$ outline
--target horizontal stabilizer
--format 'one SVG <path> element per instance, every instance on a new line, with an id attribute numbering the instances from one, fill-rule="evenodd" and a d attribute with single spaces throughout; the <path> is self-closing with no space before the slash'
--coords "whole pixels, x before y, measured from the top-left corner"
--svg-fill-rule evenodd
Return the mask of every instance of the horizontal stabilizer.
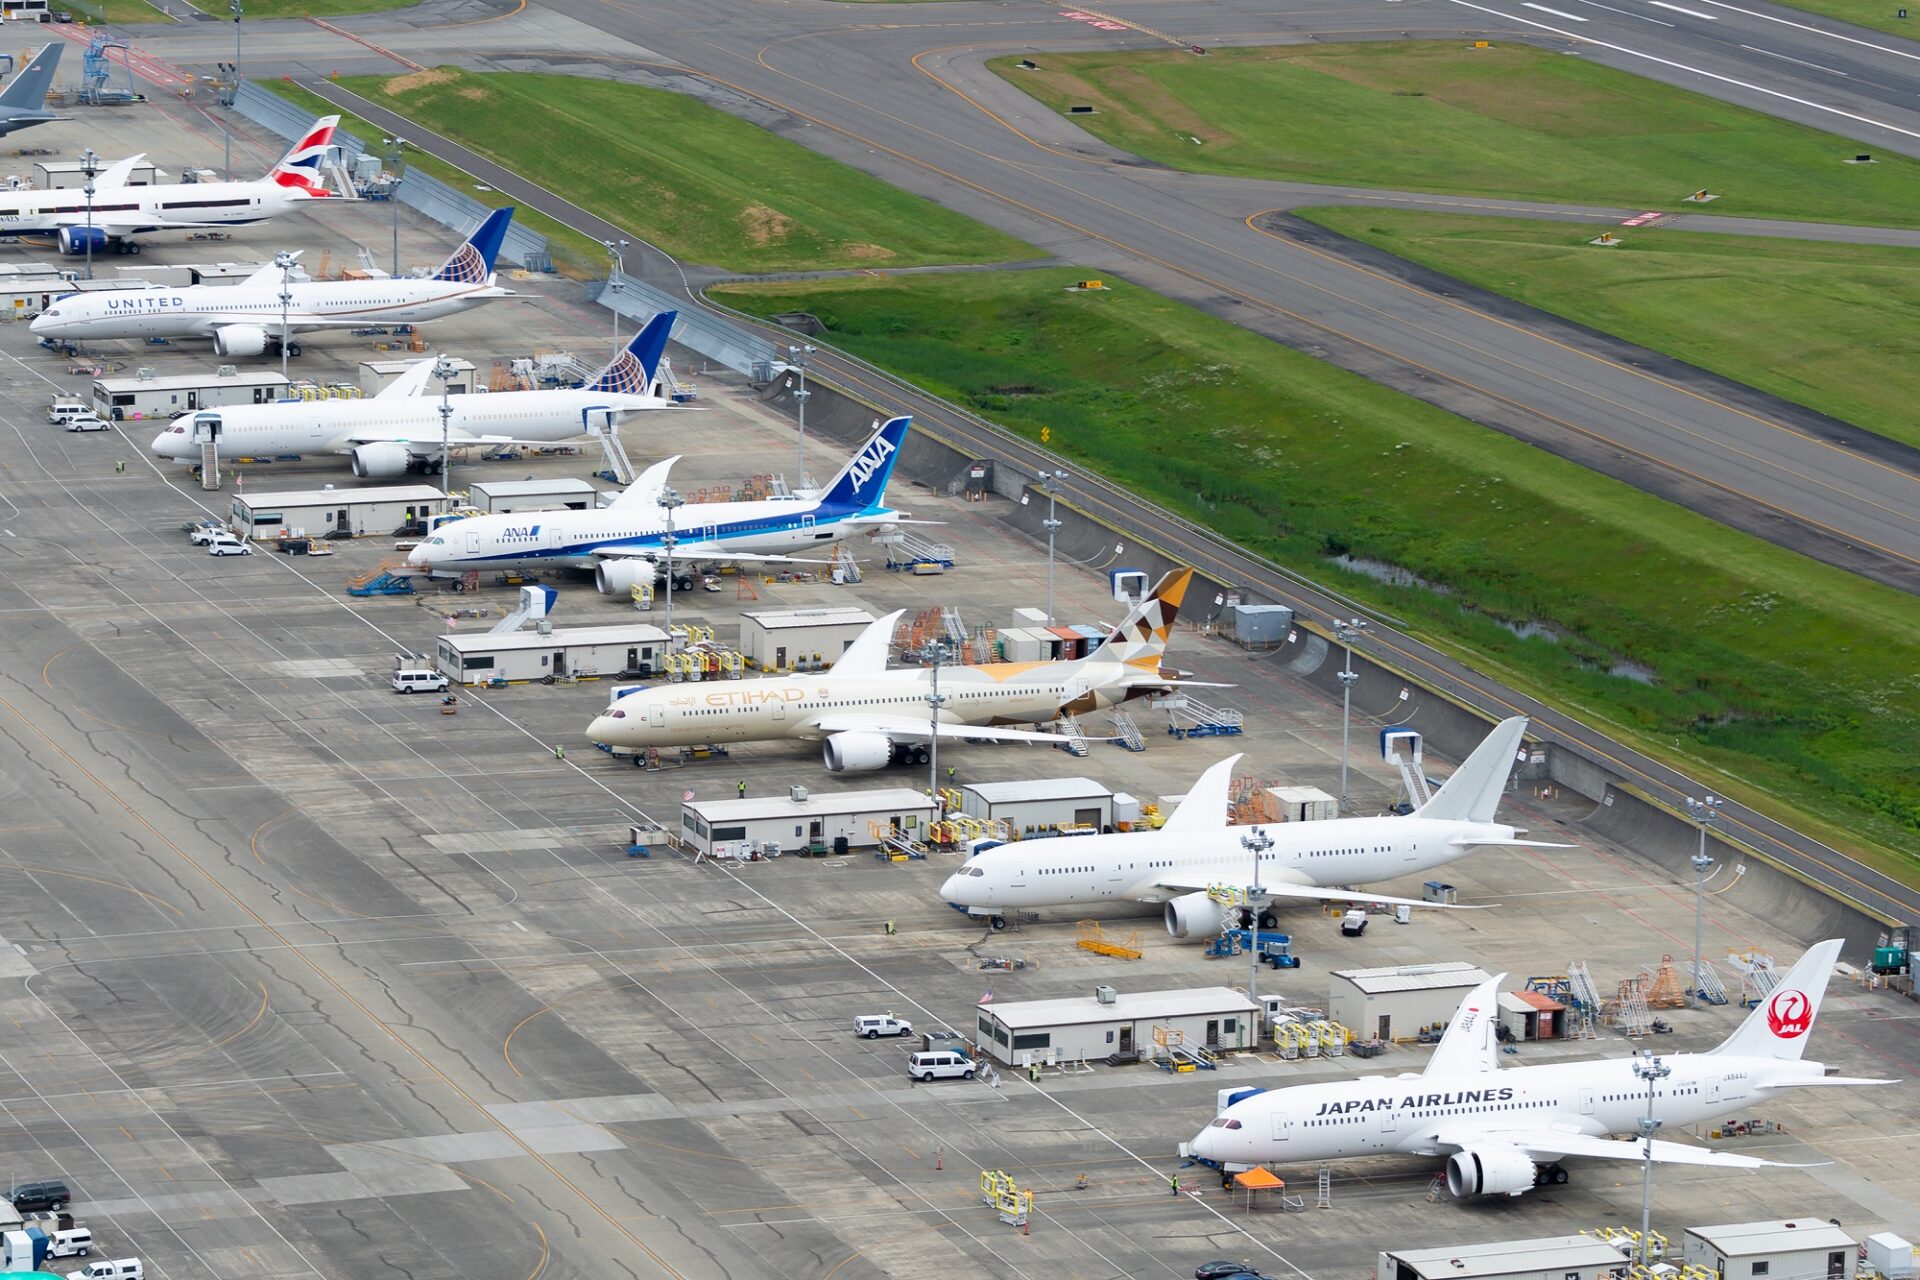
<path id="1" fill-rule="evenodd" d="M 1579 847 L 1569 844 L 1500 837 L 1479 837 L 1465 835 L 1454 838 L 1448 842 L 1449 846 L 1462 848 L 1511 847 L 1560 849 Z"/>

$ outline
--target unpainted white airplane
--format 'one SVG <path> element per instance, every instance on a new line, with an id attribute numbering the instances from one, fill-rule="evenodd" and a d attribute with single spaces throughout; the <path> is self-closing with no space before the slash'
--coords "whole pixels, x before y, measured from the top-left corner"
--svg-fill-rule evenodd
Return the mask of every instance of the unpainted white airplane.
<path id="1" fill-rule="evenodd" d="M 1245 843 L 1255 829 L 1229 826 L 1229 789 L 1237 754 L 1207 769 L 1160 829 L 982 846 L 941 888 L 942 899 L 970 915 L 986 917 L 998 928 L 1012 909 L 1134 902 L 1162 905 L 1165 928 L 1175 938 L 1210 938 L 1257 910 L 1261 929 L 1276 928 L 1275 901 L 1365 901 L 1428 908 L 1434 903 L 1364 894 L 1341 888 L 1396 878 L 1441 866 L 1488 846 L 1565 847 L 1521 839 L 1518 829 L 1493 820 L 1529 723 L 1525 716 L 1501 721 L 1431 799 L 1412 814 L 1273 824 L 1260 829 L 1271 843 L 1255 857 Z M 1229 888 L 1244 907 L 1227 902 Z"/>
<path id="2" fill-rule="evenodd" d="M 64 296 L 31 322 L 30 330 L 39 337 L 72 341 L 142 338 L 210 338 L 220 356 L 247 357 L 283 343 L 291 356 L 301 352 L 291 335 L 316 329 L 422 323 L 464 311 L 483 302 L 513 295 L 496 284 L 494 264 L 514 210 L 495 209 L 431 276 L 355 280 L 285 281 L 278 265 L 265 265 L 240 284 L 95 291 Z"/>
<path id="3" fill-rule="evenodd" d="M 1830 939 L 1813 946 L 1724 1042 L 1708 1052 L 1667 1055 L 1659 1061 L 1668 1073 L 1650 1082 L 1636 1074 L 1636 1058 L 1622 1058 L 1501 1069 L 1496 1034 L 1499 975 L 1476 988 L 1462 1003 L 1423 1072 L 1267 1090 L 1231 1103 L 1182 1148 L 1184 1154 L 1231 1171 L 1271 1164 L 1296 1165 L 1393 1153 L 1446 1157 L 1446 1186 L 1455 1197 L 1522 1194 L 1536 1187 L 1569 1181 L 1560 1159 L 1567 1156 L 1639 1161 L 1650 1155 L 1655 1162 L 1736 1169 L 1803 1166 L 1668 1140 L 1612 1141 L 1611 1134 L 1637 1133 L 1650 1105 L 1660 1128 L 1676 1129 L 1761 1106 L 1787 1089 L 1894 1084 L 1893 1080 L 1831 1076 L 1823 1064 L 1802 1059 L 1842 942 Z"/>

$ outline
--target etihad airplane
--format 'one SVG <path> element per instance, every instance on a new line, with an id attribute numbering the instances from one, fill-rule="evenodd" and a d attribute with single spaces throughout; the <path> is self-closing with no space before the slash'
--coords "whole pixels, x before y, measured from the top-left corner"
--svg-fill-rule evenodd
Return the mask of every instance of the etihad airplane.
<path id="1" fill-rule="evenodd" d="M 1271 903 L 1284 900 L 1343 901 L 1362 896 L 1368 901 L 1431 908 L 1431 902 L 1382 897 L 1334 887 L 1386 880 L 1430 869 L 1489 846 L 1567 847 L 1519 839 L 1516 829 L 1493 820 L 1529 723 L 1526 716 L 1500 722 L 1431 799 L 1412 814 L 1276 824 L 1263 827 L 1272 844 L 1255 859 L 1242 841 L 1254 828 L 1229 826 L 1229 788 L 1237 754 L 1206 770 L 1159 830 L 985 846 L 943 883 L 940 896 L 957 909 L 1000 926 L 1011 909 L 1127 902 L 1162 904 L 1165 928 L 1174 938 L 1212 938 L 1234 921 L 1245 927 L 1255 907 L 1263 930 L 1278 925 Z M 1229 906 L 1227 888 L 1240 897 L 1252 886 L 1252 905 Z"/>
<path id="2" fill-rule="evenodd" d="M 66 41 L 55 40 L 42 48 L 0 93 L 0 136 L 33 125 L 67 119 L 45 110 L 45 97 L 56 72 Z"/>
<path id="3" fill-rule="evenodd" d="M 57 232 L 62 253 L 85 253 L 90 239 L 94 253 L 112 248 L 132 249 L 131 237 L 145 232 L 231 226 L 261 221 L 289 211 L 302 201 L 339 197 L 319 180 L 339 116 L 319 117 L 261 181 L 128 186 L 131 170 L 145 158 L 143 152 L 99 171 L 90 203 L 79 189 L 0 191 L 0 234 L 12 235 Z"/>
<path id="4" fill-rule="evenodd" d="M 621 697 L 589 725 L 588 735 L 595 743 L 627 749 L 749 741 L 822 740 L 825 766 L 834 772 L 878 770 L 892 763 L 927 764 L 929 740 L 940 739 L 1061 743 L 1062 735 L 999 727 L 1051 722 L 1066 712 L 1086 712 L 1141 697 L 1167 694 L 1182 686 L 1177 673 L 1162 671 L 1160 663 L 1176 613 L 1192 578 L 1192 569 L 1168 573 L 1091 655 L 1078 660 L 941 667 L 938 692 L 945 698 L 936 727 L 928 702 L 933 673 L 925 668 L 887 669 L 888 649 L 900 610 L 869 625 L 825 675 L 772 677 L 714 685 L 673 685 L 637 690 Z"/>
<path id="5" fill-rule="evenodd" d="M 372 397 L 282 401 L 183 413 L 151 440 L 150 450 L 160 457 L 183 462 L 201 461 L 202 439 L 214 438 L 220 458 L 284 454 L 347 454 L 356 477 L 384 478 L 437 469 L 444 441 L 450 447 L 544 445 L 587 435 L 597 421 L 672 406 L 670 401 L 651 390 L 676 312 L 655 316 L 607 366 L 581 388 L 460 394 L 444 397 L 452 411 L 442 426 L 442 397 L 420 394 L 433 373 L 434 359 L 416 360 L 397 380 Z"/>
<path id="6" fill-rule="evenodd" d="M 513 208 L 495 209 L 431 276 L 331 281 L 287 281 L 279 267 L 268 264 L 237 285 L 108 290 L 62 296 L 29 325 L 35 336 L 68 340 L 143 338 L 211 338 L 216 352 L 223 357 L 251 357 L 285 341 L 289 355 L 300 355 L 300 344 L 288 340 L 295 333 L 314 329 L 421 323 L 461 312 L 484 302 L 512 294 L 496 286 L 494 263 L 514 212 Z"/>
<path id="7" fill-rule="evenodd" d="M 653 465 L 611 505 L 599 510 L 471 517 L 446 528 L 411 551 L 408 562 L 431 573 L 459 573 L 477 569 L 566 567 L 592 571 L 603 594 L 626 594 L 636 583 L 658 579 L 668 558 L 666 516 L 658 501 L 677 455 Z M 760 501 L 684 504 L 673 511 L 673 559 L 687 565 L 716 562 L 796 563 L 787 552 L 830 545 L 858 533 L 871 533 L 907 521 L 907 516 L 883 506 L 889 479 L 912 420 L 899 416 L 880 425 L 816 499 L 785 497 Z"/>
<path id="8" fill-rule="evenodd" d="M 1562 1156 L 1643 1161 L 1647 1141 L 1612 1141 L 1610 1135 L 1637 1132 L 1648 1111 L 1650 1084 L 1635 1074 L 1635 1058 L 1621 1058 L 1501 1069 L 1495 1034 L 1497 993 L 1504 973 L 1480 985 L 1464 1000 L 1423 1072 L 1272 1089 L 1233 1102 L 1183 1148 L 1181 1153 L 1232 1171 L 1273 1163 L 1299 1164 L 1393 1153 L 1446 1157 L 1446 1185 L 1453 1196 L 1521 1195 L 1534 1187 L 1568 1182 Z M 1674 1129 L 1753 1109 L 1785 1089 L 1893 1084 L 1893 1080 L 1831 1076 L 1822 1063 L 1801 1060 L 1843 942 L 1831 939 L 1814 945 L 1724 1042 L 1708 1052 L 1665 1055 L 1660 1061 L 1669 1073 L 1652 1084 L 1653 1115 L 1662 1127 Z M 1671 1141 L 1652 1140 L 1651 1155 L 1656 1162 L 1726 1168 L 1805 1167 Z"/>

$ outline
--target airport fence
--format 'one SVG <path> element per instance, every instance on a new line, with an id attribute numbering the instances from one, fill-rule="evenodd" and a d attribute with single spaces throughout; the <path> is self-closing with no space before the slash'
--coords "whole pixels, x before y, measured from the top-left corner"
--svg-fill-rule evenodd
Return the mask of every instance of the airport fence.
<path id="1" fill-rule="evenodd" d="M 662 311 L 676 310 L 680 313 L 671 334 L 673 340 L 711 361 L 753 379 L 764 380 L 779 357 L 776 345 L 680 298 L 623 272 L 612 271 L 596 292 L 594 300 L 641 325 Z"/>
<path id="2" fill-rule="evenodd" d="M 478 227 L 491 208 L 433 176 L 417 170 L 407 170 L 393 197 L 432 220 L 465 234 Z M 312 123 L 313 117 L 303 109 L 251 83 L 243 82 L 237 91 L 233 108 L 248 120 L 284 139 L 293 140 Z M 553 270 L 548 239 L 516 223 L 510 225 L 501 247 L 501 256 L 530 270 L 548 272 Z M 349 170 L 357 156 L 370 150 L 364 141 L 348 131 L 336 130 L 333 141 Z"/>

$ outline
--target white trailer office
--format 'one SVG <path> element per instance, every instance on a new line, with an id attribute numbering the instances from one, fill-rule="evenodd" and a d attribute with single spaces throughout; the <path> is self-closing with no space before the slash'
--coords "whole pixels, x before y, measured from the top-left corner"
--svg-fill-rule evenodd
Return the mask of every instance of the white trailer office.
<path id="1" fill-rule="evenodd" d="M 598 492 L 589 482 L 575 478 L 476 481 L 469 486 L 471 504 L 482 512 L 500 514 L 522 511 L 566 510 L 591 510 L 597 506 Z"/>
<path id="2" fill-rule="evenodd" d="M 1463 961 L 1335 971 L 1330 975 L 1328 1014 L 1332 1020 L 1350 1028 L 1358 1038 L 1415 1039 L 1421 1028 L 1449 1022 L 1466 994 L 1489 977 L 1484 971 Z M 1364 893 L 1356 893 L 1356 900 L 1364 900 Z"/>
<path id="3" fill-rule="evenodd" d="M 180 413 L 226 406 L 273 403 L 289 395 L 290 380 L 276 371 L 250 369 L 243 371 L 232 365 L 220 365 L 215 372 L 161 376 L 147 372 L 131 377 L 100 378 L 92 384 L 94 410 L 108 420 L 171 419 Z"/>
<path id="4" fill-rule="evenodd" d="M 1008 1066 L 1037 1061 L 1101 1060 L 1116 1055 L 1149 1054 L 1160 1046 L 1228 1050 L 1252 1048 L 1256 1005 L 1242 992 L 1224 987 L 1129 993 L 1102 986 L 1089 996 L 981 1005 L 977 1013 L 979 1048 Z"/>
<path id="5" fill-rule="evenodd" d="M 1464 1242 L 1438 1247 L 1383 1251 L 1377 1257 L 1376 1280 L 1602 1280 L 1627 1274 L 1628 1260 L 1616 1248 L 1594 1237 L 1577 1235 L 1497 1242 Z"/>
<path id="6" fill-rule="evenodd" d="M 961 787 L 963 812 L 972 817 L 1004 821 L 1017 831 L 1037 831 L 1069 826 L 1083 826 L 1102 831 L 1114 821 L 1114 794 L 1111 789 L 1085 777 L 974 783 Z"/>
<path id="7" fill-rule="evenodd" d="M 235 493 L 231 506 L 231 523 L 243 537 L 269 537 L 286 530 L 313 537 L 387 535 L 407 526 L 424 524 L 430 516 L 448 510 L 449 500 L 439 489 L 429 485 L 399 485 L 295 491 Z"/>
<path id="8" fill-rule="evenodd" d="M 794 787 L 788 795 L 684 801 L 682 811 L 680 837 L 695 852 L 712 854 L 776 846 L 784 852 L 796 852 L 817 845 L 837 853 L 878 846 L 874 824 L 912 836 L 922 833 L 936 811 L 929 796 L 911 788 L 891 788 L 823 794 Z"/>
<path id="9" fill-rule="evenodd" d="M 1821 1218 L 1773 1220 L 1687 1228 L 1682 1241 L 1684 1262 L 1714 1269 L 1725 1280 L 1852 1280 L 1858 1263 L 1858 1243 L 1845 1230 Z"/>
<path id="10" fill-rule="evenodd" d="M 741 616 L 741 651 L 748 666 L 768 672 L 792 671 L 797 663 L 806 663 L 809 670 L 816 657 L 822 666 L 831 666 L 875 619 L 868 611 L 850 608 L 815 608 L 811 609 L 745 611 Z"/>
<path id="11" fill-rule="evenodd" d="M 438 638 L 436 664 L 441 673 L 462 684 L 477 685 L 497 679 L 522 682 L 564 677 L 592 678 L 634 674 L 650 677 L 667 651 L 667 633 L 655 626 L 637 623 L 595 627 L 557 628 L 545 633 L 533 630 L 495 634 L 483 632 L 449 633 Z"/>

